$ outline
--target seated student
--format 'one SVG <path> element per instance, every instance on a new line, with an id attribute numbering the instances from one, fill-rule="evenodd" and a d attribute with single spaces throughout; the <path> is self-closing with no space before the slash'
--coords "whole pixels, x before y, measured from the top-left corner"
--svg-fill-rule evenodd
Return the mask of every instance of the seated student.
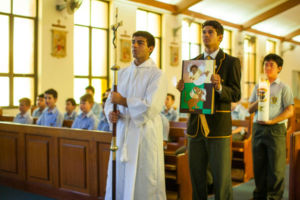
<path id="1" fill-rule="evenodd" d="M 80 106 L 81 112 L 76 118 L 73 124 L 72 123 L 72 128 L 77 128 L 81 129 L 94 130 L 96 129 L 98 123 L 98 119 L 97 118 L 93 113 L 92 109 L 92 105 L 94 104 L 93 96 L 89 94 L 84 94 L 80 99 Z"/>
<path id="2" fill-rule="evenodd" d="M 66 111 L 64 115 L 64 120 L 75 120 L 77 114 L 75 110 L 76 108 L 76 103 L 74 99 L 72 98 L 68 98 L 66 101 L 66 108 L 65 106 Z"/>
<path id="3" fill-rule="evenodd" d="M 13 121 L 13 122 L 17 123 L 26 124 L 32 124 L 33 122 L 33 120 L 30 113 L 31 102 L 29 98 L 23 98 L 19 100 L 19 107 L 20 113 L 17 114 Z"/>
<path id="4" fill-rule="evenodd" d="M 44 99 L 44 94 L 40 94 L 37 98 L 37 104 L 38 108 L 35 109 L 32 114 L 32 117 L 36 118 L 40 117 L 42 113 L 46 107 L 45 98 Z"/>
<path id="5" fill-rule="evenodd" d="M 97 130 L 104 131 L 110 131 L 110 127 L 107 119 L 105 115 L 104 109 L 106 100 L 107 100 L 107 98 L 103 98 L 102 101 L 103 115 L 101 116 L 99 124 Z"/>
<path id="6" fill-rule="evenodd" d="M 170 121 L 178 121 L 178 112 L 172 107 L 175 101 L 175 96 L 172 94 L 168 93 L 165 101 L 165 106 L 164 106 L 162 111 L 161 114 L 162 114 Z"/>
<path id="7" fill-rule="evenodd" d="M 56 106 L 57 99 L 57 95 L 58 97 L 56 90 L 52 89 L 47 89 L 49 90 L 45 91 L 45 98 L 47 107 L 37 121 L 37 125 L 48 126 L 57 127 L 61 127 L 63 122 L 63 116 L 61 112 L 60 113 Z"/>
<path id="8" fill-rule="evenodd" d="M 247 109 L 243 107 L 243 105 L 239 102 L 236 103 L 232 102 L 231 105 L 231 114 L 232 120 L 244 120 L 250 115 Z M 232 129 L 232 138 L 234 141 L 238 141 L 243 140 L 247 131 L 244 127 L 237 127 L 233 126 Z"/>
<path id="9" fill-rule="evenodd" d="M 101 106 L 99 106 L 101 105 L 93 101 L 92 108 L 92 112 L 93 112 L 95 116 L 100 117 L 100 113 L 101 114 L 103 110 Z M 94 99 L 95 90 L 93 86 L 88 86 L 84 89 L 86 90 L 86 94 L 90 94 Z"/>

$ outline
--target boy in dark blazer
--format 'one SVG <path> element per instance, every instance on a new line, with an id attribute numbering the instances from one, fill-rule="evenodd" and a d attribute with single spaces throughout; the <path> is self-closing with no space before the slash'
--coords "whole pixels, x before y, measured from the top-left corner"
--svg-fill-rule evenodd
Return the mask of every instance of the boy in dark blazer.
<path id="1" fill-rule="evenodd" d="M 221 199 L 227 200 L 232 199 L 231 170 L 231 164 L 230 139 L 232 123 L 231 120 L 231 102 L 236 102 L 240 100 L 241 94 L 240 86 L 241 74 L 241 68 L 239 59 L 231 56 L 223 52 L 219 47 L 222 40 L 224 30 L 221 24 L 217 21 L 211 20 L 203 23 L 202 28 L 202 37 L 205 48 L 205 52 L 194 59 L 214 59 L 216 62 L 215 74 L 211 75 L 211 81 L 214 85 L 215 89 L 215 99 L 214 106 L 215 110 L 214 114 L 201 116 L 197 114 L 191 114 L 188 123 L 187 132 L 189 136 L 188 141 L 188 148 L 189 162 L 193 192 L 193 200 L 200 200 L 207 199 L 207 168 L 209 163 L 213 178 L 215 197 L 216 200 Z M 176 87 L 181 92 L 184 88 L 184 83 L 181 79 Z M 206 126 L 208 126 L 209 132 L 206 132 Z"/>

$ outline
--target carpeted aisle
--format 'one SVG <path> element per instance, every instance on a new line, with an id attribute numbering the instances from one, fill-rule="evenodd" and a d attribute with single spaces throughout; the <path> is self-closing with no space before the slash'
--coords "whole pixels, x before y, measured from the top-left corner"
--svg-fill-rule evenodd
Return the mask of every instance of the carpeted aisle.
<path id="1" fill-rule="evenodd" d="M 251 179 L 251 180 L 245 183 L 242 183 L 238 185 L 233 186 L 233 199 L 236 200 L 249 200 L 253 198 L 253 196 L 252 194 L 255 187 L 254 179 Z M 286 166 L 285 186 L 285 190 L 283 196 L 283 200 L 288 200 L 289 184 L 289 165 Z M 213 195 L 208 197 L 209 200 L 214 200 L 214 196 Z"/>
<path id="2" fill-rule="evenodd" d="M 9 187 L 1 185 L 0 186 L 0 199 L 3 200 L 54 200 L 54 199 L 39 195 L 27 192 Z"/>

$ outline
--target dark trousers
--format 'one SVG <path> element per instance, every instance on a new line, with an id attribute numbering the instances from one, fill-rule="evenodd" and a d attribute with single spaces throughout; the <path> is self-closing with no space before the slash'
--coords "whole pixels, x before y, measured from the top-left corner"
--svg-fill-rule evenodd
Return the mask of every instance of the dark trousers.
<path id="1" fill-rule="evenodd" d="M 281 199 L 283 195 L 284 189 L 284 184 L 286 153 L 286 128 L 284 124 L 268 125 L 262 125 L 255 123 L 253 127 L 253 136 L 252 143 L 253 159 L 254 175 L 255 183 L 256 187 L 253 193 L 254 199 Z"/>
<path id="2" fill-rule="evenodd" d="M 231 200 L 232 198 L 231 166 L 230 147 L 230 138 L 206 138 L 202 135 L 199 135 L 195 138 L 188 138 L 188 147 L 189 163 L 190 171 L 193 193 L 193 200 L 207 200 L 207 168 L 209 163 L 213 178 L 215 197 L 216 200 Z"/>

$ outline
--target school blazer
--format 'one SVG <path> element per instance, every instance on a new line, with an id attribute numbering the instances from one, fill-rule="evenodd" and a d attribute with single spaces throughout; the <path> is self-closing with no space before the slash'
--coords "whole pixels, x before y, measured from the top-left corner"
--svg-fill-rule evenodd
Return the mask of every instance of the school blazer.
<path id="1" fill-rule="evenodd" d="M 221 76 L 222 91 L 220 95 L 217 91 L 215 91 L 214 114 L 210 115 L 209 114 L 205 115 L 210 131 L 208 137 L 230 137 L 232 129 L 231 112 L 231 102 L 236 102 L 240 100 L 241 96 L 240 82 L 241 78 L 241 67 L 239 59 L 235 57 L 229 55 L 225 53 L 220 49 L 216 57 L 216 63 L 217 67 L 215 72 Z M 188 121 L 187 132 L 191 137 L 195 137 L 199 134 L 203 134 L 203 131 L 201 127 L 201 122 L 200 118 L 198 114 L 191 114 Z M 193 60 L 204 59 L 204 54 L 201 54 Z"/>

